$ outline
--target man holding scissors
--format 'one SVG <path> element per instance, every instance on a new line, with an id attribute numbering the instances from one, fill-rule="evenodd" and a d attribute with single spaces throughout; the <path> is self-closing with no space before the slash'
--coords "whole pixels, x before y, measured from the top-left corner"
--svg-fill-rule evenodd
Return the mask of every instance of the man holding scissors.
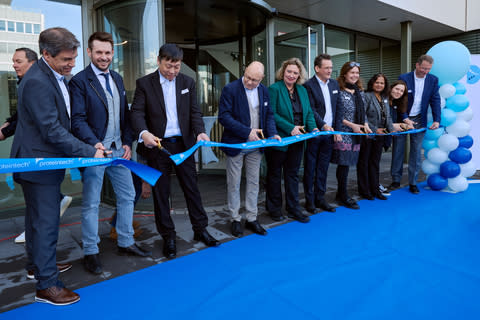
<path id="1" fill-rule="evenodd" d="M 129 112 L 123 80 L 119 74 L 109 69 L 113 56 L 113 40 L 111 34 L 103 32 L 95 32 L 89 38 L 87 51 L 92 63 L 72 78 L 69 84 L 71 92 L 72 118 L 72 130 L 75 136 L 81 140 L 97 148 L 101 146 L 111 151 L 111 156 L 123 158 L 129 160 L 131 155 L 132 134 L 129 119 Z M 83 190 L 82 213 L 82 240 L 84 252 L 84 264 L 86 269 L 93 274 L 99 274 L 103 272 L 99 257 L 98 212 L 100 196 L 105 171 L 113 186 L 117 201 L 117 216 L 116 229 L 118 236 L 118 250 L 120 254 L 143 256 L 150 256 L 152 253 L 135 244 L 133 236 L 134 232 L 132 225 L 135 192 L 130 171 L 122 165 L 115 166 L 98 166 L 85 168 L 82 173 Z"/>
<path id="2" fill-rule="evenodd" d="M 219 121 L 224 127 L 222 142 L 231 144 L 255 141 L 269 137 L 279 140 L 282 140 L 277 134 L 276 126 L 273 114 L 269 104 L 269 96 L 268 89 L 260 83 L 264 76 L 264 65 L 254 60 L 246 69 L 243 77 L 229 84 L 223 88 L 219 107 Z M 243 165 L 245 161 L 246 188 L 245 204 L 246 214 L 246 220 L 245 227 L 260 235 L 266 235 L 267 231 L 261 226 L 257 219 L 257 208 L 259 188 L 259 177 L 262 154 L 260 149 L 247 150 L 228 148 L 221 148 L 227 154 L 227 177 L 228 199 L 228 209 L 232 217 L 231 233 L 236 237 L 243 235 L 243 229 L 239 212 L 240 206 L 240 187 Z"/>

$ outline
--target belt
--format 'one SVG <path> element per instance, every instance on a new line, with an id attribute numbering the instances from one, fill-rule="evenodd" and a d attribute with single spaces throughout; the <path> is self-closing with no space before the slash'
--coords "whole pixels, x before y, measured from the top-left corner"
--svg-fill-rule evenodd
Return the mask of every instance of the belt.
<path id="1" fill-rule="evenodd" d="M 174 143 L 178 143 L 183 142 L 182 136 L 171 136 L 173 137 L 163 138 L 162 137 L 161 142 Z"/>

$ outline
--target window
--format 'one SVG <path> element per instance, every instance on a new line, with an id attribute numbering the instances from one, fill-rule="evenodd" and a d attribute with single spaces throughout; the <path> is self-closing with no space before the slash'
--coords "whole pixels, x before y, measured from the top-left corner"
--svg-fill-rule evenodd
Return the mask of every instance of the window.
<path id="1" fill-rule="evenodd" d="M 16 31 L 20 33 L 24 33 L 24 23 L 22 22 L 16 22 Z"/>
<path id="2" fill-rule="evenodd" d="M 11 32 L 15 32 L 15 23 L 12 21 L 8 21 L 8 31 Z"/>
<path id="3" fill-rule="evenodd" d="M 30 23 L 25 23 L 25 33 L 31 33 L 29 34 L 33 33 L 32 24 Z"/>
<path id="4" fill-rule="evenodd" d="M 35 24 L 33 25 L 34 29 L 34 34 L 40 34 L 40 24 Z"/>
<path id="5" fill-rule="evenodd" d="M 6 24 L 5 20 L 0 20 L 0 31 L 6 31 Z"/>

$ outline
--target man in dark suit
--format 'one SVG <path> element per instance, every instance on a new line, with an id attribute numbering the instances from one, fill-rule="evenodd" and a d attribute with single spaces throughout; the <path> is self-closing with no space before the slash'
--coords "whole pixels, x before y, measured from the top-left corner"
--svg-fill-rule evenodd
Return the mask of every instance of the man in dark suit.
<path id="1" fill-rule="evenodd" d="M 89 37 L 87 53 L 92 63 L 72 78 L 69 84 L 71 92 L 72 122 L 72 133 L 78 138 L 86 143 L 95 147 L 103 147 L 112 151 L 112 157 L 120 157 L 129 160 L 131 155 L 132 136 L 127 99 L 122 77 L 114 71 L 109 69 L 114 54 L 112 34 L 104 32 L 95 32 Z M 102 266 L 99 259 L 98 210 L 104 175 L 106 173 L 114 188 L 117 204 L 117 221 L 116 225 L 118 249 L 120 253 L 141 256 L 150 256 L 151 252 L 145 250 L 136 244 L 133 237 L 134 232 L 132 225 L 135 192 L 130 171 L 122 165 L 108 167 L 102 166 L 88 167 L 82 170 L 83 193 L 82 206 L 82 241 L 84 253 L 84 266 L 91 273 L 98 274 L 102 273 Z"/>
<path id="2" fill-rule="evenodd" d="M 163 173 L 153 188 L 155 219 L 158 231 L 164 239 L 163 254 L 170 259 L 176 256 L 176 236 L 175 227 L 170 214 L 169 196 L 170 192 L 170 174 L 174 165 L 168 155 L 182 152 L 193 146 L 199 140 L 210 140 L 206 133 L 201 113 L 197 104 L 195 83 L 192 78 L 180 73 L 183 51 L 176 44 L 165 44 L 160 48 L 157 62 L 158 70 L 137 80 L 134 98 L 132 105 L 132 121 L 134 132 L 147 148 L 145 154 L 149 166 L 157 169 Z M 202 204 L 199 190 L 197 184 L 197 176 L 194 158 L 190 157 L 181 164 L 174 167 L 185 197 L 194 233 L 194 240 L 202 241 L 208 246 L 218 246 L 219 242 L 209 234 L 206 228 L 208 224 L 208 218 Z"/>
<path id="3" fill-rule="evenodd" d="M 314 213 L 317 207 L 330 212 L 335 212 L 335 208 L 326 201 L 324 197 L 326 190 L 326 184 L 328 169 L 333 147 L 333 135 L 322 135 L 307 141 L 307 146 L 305 151 L 304 172 L 304 176 L 303 180 L 305 197 L 306 201 L 305 206 L 307 211 Z M 317 127 L 324 131 L 333 131 L 332 127 L 335 122 L 337 99 L 339 91 L 339 86 L 336 80 L 330 78 L 332 71 L 332 61 L 330 55 L 326 54 L 320 54 L 314 60 L 315 75 L 303 84 L 307 90 L 312 110 L 313 111 Z"/>
<path id="4" fill-rule="evenodd" d="M 261 82 L 264 76 L 264 67 L 260 62 L 254 61 L 246 69 L 243 77 L 225 86 L 222 91 L 219 107 L 219 122 L 225 127 L 222 136 L 222 142 L 233 144 L 259 140 L 264 137 L 272 137 L 278 140 L 282 140 L 277 134 L 274 116 L 269 104 L 269 96 L 268 89 Z M 239 212 L 240 206 L 240 188 L 243 164 L 245 161 L 246 190 L 245 197 L 246 220 L 245 227 L 260 235 L 266 235 L 267 231 L 261 226 L 257 219 L 258 209 L 259 178 L 262 153 L 259 149 L 245 150 L 229 148 L 221 148 L 227 154 L 227 169 L 228 209 L 232 217 L 232 223 L 231 230 L 233 235 L 237 237 L 243 235 L 243 229 Z"/>
<path id="5" fill-rule="evenodd" d="M 70 100 L 64 77 L 70 74 L 77 56 L 77 49 L 80 44 L 73 34 L 63 28 L 52 28 L 42 31 L 39 37 L 39 47 L 43 57 L 32 66 L 21 82 L 18 92 L 18 121 L 10 157 L 18 158 L 99 157 L 103 157 L 104 150 L 84 143 L 70 134 Z M 79 301 L 80 297 L 75 293 L 65 288 L 58 278 L 58 270 L 56 264 L 56 246 L 58 238 L 60 200 L 60 185 L 64 178 L 65 169 L 20 173 L 14 174 L 14 180 L 22 186 L 26 205 L 25 227 L 28 261 L 27 270 L 33 270 L 37 280 L 35 300 L 56 305 L 65 305 Z"/>
<path id="6" fill-rule="evenodd" d="M 416 67 L 414 71 L 401 75 L 399 79 L 405 81 L 407 85 L 408 95 L 408 103 L 407 112 L 402 115 L 402 121 L 410 126 L 417 128 L 423 128 L 427 127 L 427 116 L 428 106 L 430 105 L 433 117 L 433 123 L 429 128 L 432 130 L 439 128 L 441 116 L 441 111 L 438 79 L 436 76 L 429 74 L 433 64 L 433 58 L 428 55 L 421 55 L 416 62 Z M 419 190 L 417 184 L 418 173 L 421 166 L 421 154 L 422 142 L 426 132 L 419 132 L 421 133 L 410 134 L 410 150 L 408 166 L 408 171 L 409 191 L 414 194 L 418 194 Z M 402 176 L 406 137 L 405 135 L 400 135 L 393 138 L 392 158 L 391 173 L 393 181 L 389 188 L 393 190 L 399 187 Z"/>

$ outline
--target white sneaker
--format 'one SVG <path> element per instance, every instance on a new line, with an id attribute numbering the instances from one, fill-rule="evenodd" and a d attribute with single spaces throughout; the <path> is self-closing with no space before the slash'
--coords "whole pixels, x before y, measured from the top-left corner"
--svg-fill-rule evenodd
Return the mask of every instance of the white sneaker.
<path id="1" fill-rule="evenodd" d="M 14 242 L 17 243 L 25 243 L 25 231 L 23 232 L 18 236 L 15 238 Z"/>
<path id="2" fill-rule="evenodd" d="M 60 216 L 61 218 L 71 203 L 72 201 L 72 197 L 68 196 L 64 196 L 62 200 L 61 199 L 60 208 Z"/>

